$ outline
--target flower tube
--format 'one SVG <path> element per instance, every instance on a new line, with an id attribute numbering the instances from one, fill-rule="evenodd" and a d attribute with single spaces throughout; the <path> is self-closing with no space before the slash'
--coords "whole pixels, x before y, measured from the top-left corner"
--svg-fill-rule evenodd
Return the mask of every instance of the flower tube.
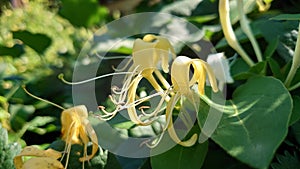
<path id="1" fill-rule="evenodd" d="M 207 74 L 213 90 L 215 92 L 219 91 L 218 90 L 216 79 L 213 71 L 207 63 L 200 59 L 192 59 L 185 56 L 178 56 L 174 61 L 172 65 L 171 72 L 172 81 L 173 87 L 173 91 L 175 94 L 171 98 L 167 105 L 166 110 L 166 120 L 167 124 L 165 130 L 167 130 L 171 138 L 177 143 L 183 146 L 188 147 L 194 145 L 197 140 L 197 133 L 193 134 L 189 139 L 185 141 L 181 141 L 178 137 L 174 128 L 172 116 L 172 113 L 176 104 L 180 98 L 185 97 L 190 100 L 195 104 L 195 101 L 193 96 L 193 92 L 191 88 L 192 86 L 197 85 L 198 87 L 198 93 L 201 95 L 205 95 L 205 89 L 204 91 L 206 80 L 206 74 Z M 194 72 L 190 79 L 190 75 L 191 67 L 193 68 Z M 196 112 L 198 112 L 198 106 L 194 104 Z M 180 113 L 185 113 L 184 111 Z"/>

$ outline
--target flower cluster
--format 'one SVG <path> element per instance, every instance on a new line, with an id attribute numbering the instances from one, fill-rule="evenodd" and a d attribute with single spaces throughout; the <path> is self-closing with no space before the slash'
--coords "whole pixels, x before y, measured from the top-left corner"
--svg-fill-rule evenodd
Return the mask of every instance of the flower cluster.
<path id="1" fill-rule="evenodd" d="M 102 112 L 98 117 L 103 120 L 109 120 L 122 110 L 127 110 L 130 120 L 135 124 L 144 126 L 149 125 L 160 115 L 164 115 L 166 123 L 163 128 L 163 132 L 167 131 L 172 139 L 178 144 L 188 147 L 194 145 L 197 140 L 197 134 L 195 134 L 189 139 L 185 141 L 179 139 L 173 125 L 173 112 L 176 106 L 180 103 L 182 99 L 186 99 L 194 104 L 194 108 L 196 113 L 199 105 L 196 105 L 195 94 L 201 95 L 205 95 L 205 86 L 207 79 L 214 92 L 219 91 L 214 71 L 208 63 L 200 59 L 193 59 L 186 56 L 179 56 L 177 57 L 171 44 L 167 38 L 150 34 L 143 37 L 143 39 L 135 39 L 132 52 L 132 57 L 125 66 L 131 65 L 128 71 L 132 73 L 124 77 L 122 87 L 112 87 L 112 94 L 110 97 L 116 108 L 114 111 L 110 112 L 106 111 L 104 106 L 99 106 Z M 137 90 L 142 79 L 148 81 L 155 91 L 155 93 L 141 98 L 137 96 Z M 151 107 L 147 106 L 142 106 L 143 103 L 154 97 L 160 97 L 160 100 L 151 112 L 147 112 L 144 110 Z M 166 79 L 162 73 L 169 73 L 170 78 Z M 217 54 L 220 56 L 218 60 L 225 60 L 222 54 Z M 226 67 L 227 65 L 220 61 L 221 66 Z M 195 85 L 198 89 L 196 92 L 192 89 Z M 157 145 L 157 141 L 156 144 L 146 144 L 151 147 Z M 226 78 L 221 75 L 221 79 L 226 82 Z M 119 69 L 119 71 L 124 71 L 124 69 Z M 231 77 L 228 81 L 232 81 Z M 212 55 L 211 56 L 216 57 L 218 56 Z"/>

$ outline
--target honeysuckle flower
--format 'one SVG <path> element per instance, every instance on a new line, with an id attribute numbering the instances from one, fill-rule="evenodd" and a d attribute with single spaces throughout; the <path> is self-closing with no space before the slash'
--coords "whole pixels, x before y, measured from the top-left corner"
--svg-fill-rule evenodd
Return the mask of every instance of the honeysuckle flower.
<path id="1" fill-rule="evenodd" d="M 215 54 L 209 54 L 206 61 L 210 65 L 213 70 L 215 76 L 218 81 L 218 87 L 221 91 L 222 90 L 225 83 L 233 83 L 234 80 L 232 78 L 230 74 L 230 67 L 228 61 L 225 56 L 224 53 L 217 53 Z"/>
<path id="2" fill-rule="evenodd" d="M 36 96 L 30 93 L 25 87 L 26 86 L 22 86 L 23 90 L 29 95 L 32 97 L 57 107 L 63 110 L 61 114 L 61 123 L 62 127 L 61 131 L 62 135 L 62 140 L 65 141 L 66 146 L 65 147 L 65 152 L 62 157 L 63 159 L 65 154 L 66 153 L 70 153 L 71 152 L 71 146 L 74 144 L 83 144 L 84 148 L 83 153 L 83 157 L 78 158 L 80 159 L 78 160 L 82 162 L 84 169 L 84 162 L 89 160 L 93 158 L 98 150 L 100 150 L 101 155 L 104 151 L 100 148 L 99 147 L 98 142 L 98 138 L 88 119 L 88 112 L 86 106 L 82 105 L 81 105 L 66 109 L 61 106 L 58 105 L 49 101 Z M 87 153 L 87 146 L 89 142 L 92 142 L 92 152 L 89 156 Z M 69 160 L 69 156 L 70 154 L 67 155 L 67 156 L 65 168 L 68 168 L 67 167 Z"/>
<path id="3" fill-rule="evenodd" d="M 294 75 L 295 77 L 297 71 L 300 66 L 300 24 L 299 22 L 298 31 L 298 35 L 296 43 L 296 46 L 291 67 L 287 77 L 285 81 L 285 85 L 290 89 L 288 90 L 293 90 L 299 87 L 300 86 L 300 82 L 299 82 L 293 86 L 291 87 L 290 88 L 291 83 L 294 78 Z"/>
<path id="4" fill-rule="evenodd" d="M 204 61 L 200 59 L 192 59 L 185 56 L 178 56 L 174 61 L 172 65 L 171 72 L 171 77 L 174 95 L 171 98 L 167 105 L 166 110 L 166 120 L 167 124 L 166 126 L 171 138 L 177 143 L 181 145 L 186 147 L 194 145 L 197 140 L 197 134 L 194 134 L 192 137 L 185 141 L 181 141 L 178 137 L 174 128 L 173 123 L 172 117 L 172 113 L 176 104 L 180 98 L 185 97 L 192 102 L 196 102 L 191 87 L 197 84 L 198 88 L 198 93 L 201 95 L 205 95 L 205 89 L 204 91 L 206 80 L 206 74 L 207 74 L 213 90 L 215 92 L 219 91 L 218 90 L 216 79 L 213 71 L 209 65 Z M 191 66 L 194 71 L 192 76 L 190 79 Z M 198 107 L 199 106 L 195 105 L 195 111 L 198 112 Z"/>
<path id="5" fill-rule="evenodd" d="M 132 55 L 132 60 L 133 64 L 128 70 L 134 72 L 133 74 L 125 77 L 124 83 L 121 89 L 117 88 L 113 88 L 113 94 L 111 98 L 116 107 L 115 111 L 111 112 L 107 112 L 103 106 L 98 107 L 104 112 L 104 118 L 110 119 L 110 117 L 114 116 L 117 112 L 126 108 L 128 112 L 131 121 L 137 124 L 142 125 L 147 125 L 151 123 L 151 121 L 142 121 L 136 111 L 136 106 L 148 99 L 155 96 L 160 95 L 162 96 L 162 100 L 168 100 L 169 96 L 166 95 L 164 90 L 157 81 L 153 74 L 155 74 L 157 78 L 163 85 L 165 89 L 171 88 L 170 86 L 161 73 L 158 68 L 159 64 L 161 65 L 163 72 L 168 73 L 169 71 L 169 58 L 175 58 L 175 53 L 173 48 L 170 42 L 166 38 L 149 34 L 142 39 L 136 39 L 133 46 Z M 157 92 L 156 94 L 140 99 L 136 99 L 136 91 L 140 82 L 144 78 L 147 80 Z M 142 114 L 149 117 L 154 116 L 162 110 L 157 108 L 153 112 L 149 114 L 145 113 L 142 108 Z"/>
<path id="6" fill-rule="evenodd" d="M 252 45 L 258 61 L 261 62 L 262 60 L 262 54 L 257 41 L 250 27 L 250 25 L 247 17 L 244 10 L 244 4 L 243 0 L 236 0 L 238 1 L 237 4 L 240 21 L 240 24 L 243 31 L 247 36 L 249 39 Z"/>
<path id="7" fill-rule="evenodd" d="M 94 157 L 99 148 L 98 143 L 98 139 L 96 134 L 94 130 L 88 120 L 88 113 L 86 108 L 84 105 L 81 105 L 66 109 L 62 112 L 61 118 L 62 130 L 61 128 L 62 136 L 62 140 L 66 141 L 66 146 L 65 151 L 70 153 L 71 149 L 71 145 L 76 144 L 83 144 L 84 146 L 84 152 L 83 157 L 82 157 L 78 159 L 82 162 L 87 161 Z M 87 146 L 90 141 L 91 141 L 93 145 L 92 148 L 92 153 L 89 155 L 87 155 Z M 66 164 L 68 161 L 69 155 L 68 155 Z M 102 151 L 102 149 L 99 150 Z"/>
<path id="8" fill-rule="evenodd" d="M 58 159 L 62 156 L 62 153 L 59 152 L 52 149 L 42 150 L 41 150 L 34 146 L 26 146 L 18 155 L 14 157 L 14 165 L 16 168 L 17 169 L 41 169 L 52 167 L 51 169 L 64 169 L 64 167 Z M 23 156 L 34 156 L 34 157 L 24 162 L 22 159 Z"/>
<path id="9" fill-rule="evenodd" d="M 225 38 L 230 46 L 243 58 L 248 65 L 252 66 L 255 64 L 241 46 L 238 41 L 234 33 L 231 23 L 230 19 L 230 15 L 229 0 L 220 0 L 219 3 L 219 11 L 220 21 Z"/>

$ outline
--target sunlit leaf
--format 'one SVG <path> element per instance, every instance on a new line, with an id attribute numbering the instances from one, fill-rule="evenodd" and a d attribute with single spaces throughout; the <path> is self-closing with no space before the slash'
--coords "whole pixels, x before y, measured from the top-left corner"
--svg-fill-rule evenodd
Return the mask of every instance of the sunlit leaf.
<path id="1" fill-rule="evenodd" d="M 239 160 L 247 164 L 256 168 L 267 168 L 273 157 L 275 152 L 288 133 L 288 125 L 292 109 L 292 100 L 289 93 L 281 81 L 271 77 L 253 77 L 234 91 L 232 100 L 227 105 L 234 106 L 234 112 L 230 113 L 224 113 L 222 118 L 217 128 L 211 137 L 213 141 L 214 141 L 218 144 L 228 153 Z M 200 122 L 199 125 L 205 121 L 207 117 L 203 115 L 208 113 L 209 108 L 203 109 L 202 108 L 198 114 L 202 114 L 198 117 Z"/>

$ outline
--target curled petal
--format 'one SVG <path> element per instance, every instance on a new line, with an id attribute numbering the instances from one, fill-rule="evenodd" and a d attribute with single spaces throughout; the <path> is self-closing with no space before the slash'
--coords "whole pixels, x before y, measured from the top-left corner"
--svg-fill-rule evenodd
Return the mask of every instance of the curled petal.
<path id="1" fill-rule="evenodd" d="M 178 56 L 173 62 L 171 69 L 171 80 L 174 87 L 174 90 L 179 92 L 183 94 L 187 94 L 190 90 L 189 86 L 190 86 L 189 74 L 190 70 L 190 66 L 193 60 L 185 56 Z M 195 81 L 195 78 L 192 78 L 192 81 Z"/>
<path id="2" fill-rule="evenodd" d="M 151 69 L 150 73 L 152 73 L 156 68 L 158 63 L 161 62 L 163 71 L 166 73 L 169 71 L 169 63 L 168 65 L 169 56 L 170 54 L 173 58 L 175 57 L 175 53 L 173 48 L 168 39 L 159 36 L 151 35 L 147 35 L 142 39 L 136 39 L 132 50 L 132 54 L 134 66 L 140 66 L 140 70 L 146 70 Z"/>
<path id="3" fill-rule="evenodd" d="M 190 87 L 196 83 L 197 81 L 198 85 L 198 89 L 199 93 L 203 95 L 204 94 L 204 90 L 206 78 L 206 72 L 208 75 L 208 77 L 211 84 L 214 92 L 218 91 L 218 89 L 215 76 L 213 71 L 209 65 L 205 62 L 199 59 L 192 59 L 185 56 L 178 56 L 174 61 L 172 65 L 171 71 L 172 83 L 174 86 L 174 90 L 184 95 L 187 95 L 191 92 Z M 193 66 L 194 72 L 192 77 L 190 79 L 191 65 Z"/>
<path id="4" fill-rule="evenodd" d="M 196 133 L 191 137 L 187 140 L 185 141 L 181 141 L 178 137 L 174 128 L 173 123 L 172 113 L 177 102 L 181 96 L 177 93 L 172 97 L 171 98 L 167 106 L 166 111 L 166 127 L 170 136 L 174 142 L 183 146 L 188 147 L 193 146 L 196 142 L 198 138 L 196 137 L 198 137 Z"/>
<path id="5" fill-rule="evenodd" d="M 84 119 L 85 129 L 85 131 L 83 130 L 81 133 L 86 136 L 86 134 L 90 137 L 85 139 L 82 139 L 85 147 L 85 151 L 83 152 L 87 153 L 87 146 L 90 139 L 92 143 L 92 153 L 89 155 L 85 154 L 85 156 L 79 159 L 81 162 L 88 161 L 93 158 L 98 150 L 99 148 L 101 153 L 104 151 L 98 146 L 98 138 L 94 130 L 91 125 L 87 119 Z M 82 137 L 84 137 L 83 135 Z"/>
<path id="6" fill-rule="evenodd" d="M 195 62 L 200 62 L 205 71 L 205 73 L 207 73 L 209 81 L 211 84 L 213 91 L 216 92 L 218 91 L 218 88 L 215 75 L 212 69 L 208 64 L 209 63 L 207 63 L 202 60 L 199 59 Z M 198 84 L 202 82 L 203 81 L 198 81 Z M 195 68 L 195 69 L 199 69 L 197 68 L 199 67 Z M 204 79 L 199 79 L 202 80 Z"/>

